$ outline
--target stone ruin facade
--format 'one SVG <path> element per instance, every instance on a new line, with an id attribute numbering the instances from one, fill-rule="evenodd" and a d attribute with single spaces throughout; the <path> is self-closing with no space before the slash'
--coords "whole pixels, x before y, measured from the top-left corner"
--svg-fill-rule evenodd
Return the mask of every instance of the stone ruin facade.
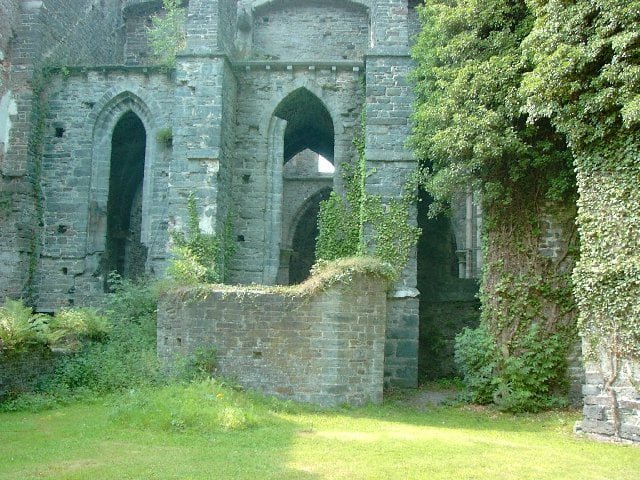
<path id="1" fill-rule="evenodd" d="M 185 48 L 176 59 L 175 70 L 158 67 L 149 48 L 147 33 L 151 16 L 162 12 L 161 0 L 0 0 L 0 296 L 28 298 L 41 312 L 90 303 L 104 293 L 109 270 L 132 279 L 144 274 L 162 276 L 167 264 L 171 229 L 182 229 L 187 221 L 187 198 L 193 193 L 199 210 L 201 230 L 219 233 L 231 218 L 236 254 L 228 268 L 231 283 L 290 284 L 304 280 L 312 263 L 318 203 L 332 191 L 343 191 L 341 167 L 358 159 L 352 140 L 362 130 L 366 143 L 365 160 L 374 173 L 367 178 L 367 191 L 385 198 L 396 197 L 417 160 L 406 145 L 413 99 L 408 75 L 411 69 L 410 44 L 419 26 L 414 0 L 191 0 L 183 2 L 188 11 Z M 425 232 L 402 277 L 388 295 L 384 353 L 385 383 L 400 386 L 417 386 L 419 369 L 434 377 L 450 374 L 453 338 L 462 327 L 478 323 L 477 280 L 481 266 L 480 243 L 481 212 L 471 191 L 454 201 L 452 218 L 429 220 L 419 211 L 418 222 Z M 600 376 L 588 374 L 585 428 L 607 434 L 610 420 Z M 564 247 L 568 237 L 566 225 L 550 216 L 543 237 L 544 255 L 554 258 Z M 622 420 L 630 437 L 637 436 L 637 399 L 630 398 Z M 583 382 L 583 368 L 573 366 L 574 384 Z"/>
<path id="2" fill-rule="evenodd" d="M 187 220 L 187 199 L 194 194 L 203 231 L 220 233 L 226 222 L 231 221 L 236 253 L 227 268 L 232 284 L 296 284 L 306 277 L 313 262 L 318 205 L 332 190 L 343 191 L 342 167 L 358 160 L 353 138 L 362 132 L 366 140 L 366 160 L 373 173 L 367 180 L 368 191 L 385 199 L 399 195 L 407 174 L 417 162 L 407 145 L 413 96 L 407 76 L 411 68 L 409 42 L 418 25 L 414 4 L 405 0 L 193 0 L 187 1 L 186 48 L 177 56 L 175 70 L 157 66 L 146 38 L 151 16 L 162 13 L 161 0 L 90 0 L 81 4 L 68 0 L 21 1 L 0 0 L 3 16 L 0 44 L 3 62 L 0 110 L 0 132 L 3 211 L 0 251 L 3 296 L 28 297 L 39 311 L 54 311 L 67 306 L 88 304 L 104 293 L 108 273 L 113 270 L 130 279 L 145 274 L 162 276 L 167 264 L 171 229 L 183 229 Z M 388 383 L 416 387 L 418 374 L 418 299 L 415 253 L 390 297 L 385 366 Z"/>

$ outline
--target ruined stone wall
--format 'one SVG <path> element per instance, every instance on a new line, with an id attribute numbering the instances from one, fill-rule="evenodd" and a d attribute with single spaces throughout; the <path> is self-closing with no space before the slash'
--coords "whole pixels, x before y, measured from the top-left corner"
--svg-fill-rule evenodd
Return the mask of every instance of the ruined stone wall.
<path id="1" fill-rule="evenodd" d="M 39 310 L 54 310 L 67 305 L 90 303 L 103 293 L 105 273 L 101 261 L 105 248 L 106 218 L 113 129 L 122 114 L 130 109 L 139 116 L 145 128 L 147 141 L 142 201 L 143 223 L 142 242 L 148 249 L 147 267 L 161 271 L 166 255 L 167 234 L 166 230 L 168 178 L 172 149 L 157 141 L 157 131 L 171 126 L 174 87 L 172 79 L 163 72 L 151 73 L 140 68 L 126 67 L 112 67 L 95 69 L 71 69 L 67 75 L 60 75 L 51 81 L 49 95 L 49 114 L 46 122 L 41 180 L 43 197 L 42 246 L 38 271 Z"/>
<path id="2" fill-rule="evenodd" d="M 0 0 L 0 10 L 2 14 L 0 17 L 0 100 L 8 89 L 10 53 L 11 42 L 15 34 L 15 28 L 19 21 L 19 4 L 18 0 Z M 3 135 L 2 130 L 0 130 L 0 135 Z M 0 137 L 2 142 L 4 137 Z M 0 150 L 0 155 L 2 155 L 2 150 Z M 0 114 L 1 119 L 3 114 Z"/>
<path id="3" fill-rule="evenodd" d="M 459 375 L 454 364 L 454 351 L 455 337 L 466 327 L 475 328 L 479 321 L 478 280 L 473 278 L 460 278 L 456 252 L 457 248 L 453 225 L 456 219 L 441 215 L 433 219 L 428 218 L 429 199 L 424 198 L 419 207 L 419 224 L 423 232 L 418 243 L 418 287 L 420 291 L 420 345 L 419 358 L 420 380 L 427 381 Z"/>
<path id="4" fill-rule="evenodd" d="M 121 60 L 120 4 L 118 0 L 78 2 L 70 0 L 46 0 L 41 2 L 3 2 L 2 21 L 10 21 L 12 36 L 9 51 L 2 63 L 11 67 L 0 76 L 3 81 L 1 103 L 7 107 L 0 106 L 0 123 L 5 125 L 2 141 L 4 145 L 0 168 L 2 179 L 0 190 L 3 205 L 8 205 L 4 215 L 0 217 L 0 260 L 3 266 L 0 284 L 0 295 L 32 297 L 35 292 L 33 283 L 40 243 L 40 224 L 39 157 L 43 145 L 42 122 L 46 112 L 47 79 L 43 77 L 42 68 L 48 66 L 106 63 L 117 63 Z M 3 42 L 7 41 L 8 33 L 3 26 Z"/>
<path id="5" fill-rule="evenodd" d="M 229 178 L 229 169 L 233 159 L 232 147 L 234 136 L 231 127 L 234 121 L 235 95 L 235 80 L 227 59 L 222 56 L 203 57 L 195 54 L 190 54 L 177 59 L 176 82 L 173 119 L 173 150 L 174 158 L 168 180 L 172 186 L 169 192 L 169 226 L 184 231 L 187 220 L 186 205 L 191 192 L 195 195 L 201 230 L 207 233 L 221 232 L 220 220 L 226 213 L 225 200 L 228 196 L 228 192 L 221 180 Z"/>
<path id="6" fill-rule="evenodd" d="M 283 190 L 283 207 L 282 240 L 283 248 L 291 248 L 297 221 L 305 208 L 308 201 L 316 194 L 324 189 L 333 189 L 333 173 L 318 173 L 317 160 L 317 153 L 308 150 L 291 159 L 284 167 L 283 176 L 284 181 Z"/>
<path id="7" fill-rule="evenodd" d="M 16 90 L 10 83 L 10 73 L 12 61 L 12 50 L 20 17 L 19 4 L 18 0 L 0 0 L 0 58 L 0 172 L 3 176 L 0 180 L 0 241 L 0 263 L 6 266 L 15 265 L 17 253 L 12 250 L 19 244 L 24 242 L 18 242 L 18 232 L 14 224 L 19 220 L 20 200 L 23 196 L 20 192 L 25 188 L 16 185 L 5 177 L 6 169 L 5 158 L 9 151 L 10 136 L 13 129 L 13 123 L 17 121 L 17 113 Z M 3 271 L 3 276 L 7 275 L 8 282 L 0 281 L 0 297 L 10 293 L 15 294 L 19 292 L 24 280 L 16 271 Z"/>
<path id="8" fill-rule="evenodd" d="M 384 200 L 399 196 L 407 175 L 416 168 L 416 159 L 405 143 L 412 128 L 410 119 L 414 97 L 408 77 L 412 64 L 409 54 L 408 5 L 406 0 L 376 0 L 371 3 L 371 35 L 372 43 L 366 59 L 366 125 L 365 136 L 366 146 L 365 155 L 368 167 L 375 172 L 367 180 L 367 191 L 373 195 L 378 195 Z M 414 250 L 392 297 L 395 298 L 389 317 L 389 337 L 397 339 L 398 345 L 404 345 L 401 349 L 389 349 L 385 361 L 386 374 L 392 384 L 409 387 L 417 386 L 418 368 L 418 294 L 416 276 L 416 254 Z"/>
<path id="9" fill-rule="evenodd" d="M 246 290 L 211 291 L 205 300 L 177 301 L 170 294 L 161 299 L 158 312 L 158 353 L 162 362 L 169 367 L 179 354 L 185 356 L 195 352 L 198 347 L 215 347 L 217 352 L 218 373 L 235 378 L 245 387 L 258 389 L 267 394 L 323 405 L 378 403 L 382 401 L 386 308 L 386 288 L 384 281 L 356 275 L 348 285 L 336 284 L 322 292 L 306 297 Z"/>
<path id="10" fill-rule="evenodd" d="M 120 0 L 86 0 L 82 2 L 75 0 L 44 0 L 40 9 L 41 20 L 40 33 L 41 60 L 46 64 L 59 65 L 110 65 L 122 63 L 123 58 L 122 53 L 123 36 Z"/>
<path id="11" fill-rule="evenodd" d="M 283 152 L 277 149 L 283 149 L 284 127 L 278 132 L 277 124 L 282 121 L 273 116 L 277 107 L 290 94 L 303 87 L 318 98 L 326 108 L 332 118 L 335 135 L 334 160 L 338 170 L 334 177 L 335 182 L 340 181 L 339 166 L 342 162 L 352 163 L 358 156 L 351 142 L 359 130 L 361 107 L 364 97 L 361 85 L 360 67 L 356 64 L 328 63 L 245 62 L 237 64 L 235 70 L 239 85 L 237 107 L 236 146 L 236 159 L 232 177 L 233 215 L 236 219 L 235 232 L 243 240 L 238 243 L 238 250 L 233 265 L 233 280 L 237 282 L 274 284 L 276 278 L 279 261 L 282 234 Z M 264 232 L 276 233 L 271 237 Z M 264 208 L 256 209 L 261 204 Z"/>
<path id="12" fill-rule="evenodd" d="M 341 1 L 330 0 L 304 2 L 302 7 L 299 2 L 283 2 L 264 7 L 256 11 L 253 18 L 253 46 L 252 57 L 258 59 L 300 61 L 333 59 L 352 60 L 362 60 L 368 46 L 369 36 L 369 24 L 366 10 L 360 6 Z"/>
<path id="13" fill-rule="evenodd" d="M 153 64 L 154 60 L 152 51 L 149 45 L 148 38 L 148 30 L 152 25 L 151 17 L 162 13 L 162 0 L 155 1 L 151 1 L 135 3 L 123 9 L 124 37 L 124 51 L 123 56 L 125 65 L 144 65 Z"/>
<path id="14" fill-rule="evenodd" d="M 601 437 L 640 442 L 640 362 L 627 359 L 622 359 L 611 361 L 608 354 L 602 354 L 598 360 L 586 360 L 585 365 L 585 383 L 583 389 L 584 399 L 583 418 L 577 430 Z M 617 408 L 612 408 L 617 402 Z"/>

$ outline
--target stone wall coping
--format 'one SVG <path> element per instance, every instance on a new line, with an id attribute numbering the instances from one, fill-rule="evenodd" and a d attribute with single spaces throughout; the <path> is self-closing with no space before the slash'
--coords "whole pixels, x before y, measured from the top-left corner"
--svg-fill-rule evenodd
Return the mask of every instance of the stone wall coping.
<path id="1" fill-rule="evenodd" d="M 320 172 L 313 175 L 303 176 L 305 175 L 288 175 L 284 174 L 283 177 L 285 180 L 294 182 L 299 181 L 314 181 L 333 180 L 335 174 L 331 173 L 320 173 Z"/>
<path id="2" fill-rule="evenodd" d="M 364 62 L 359 62 L 339 60 L 299 61 L 262 60 L 248 60 L 246 61 L 236 61 L 232 62 L 233 67 L 237 69 L 243 69 L 247 70 L 256 69 L 268 70 L 272 69 L 285 70 L 291 70 L 294 68 L 307 68 L 313 70 L 320 68 L 330 68 L 333 70 L 348 70 L 359 71 L 365 68 Z"/>
<path id="3" fill-rule="evenodd" d="M 84 74 L 90 72 L 97 72 L 101 73 L 114 72 L 124 72 L 150 74 L 151 73 L 159 73 L 171 75 L 173 69 L 168 69 L 164 66 L 152 65 L 130 65 L 116 64 L 114 65 L 84 66 L 73 66 L 57 67 L 50 69 L 54 73 L 59 73 L 62 75 L 66 76 L 74 74 Z"/>

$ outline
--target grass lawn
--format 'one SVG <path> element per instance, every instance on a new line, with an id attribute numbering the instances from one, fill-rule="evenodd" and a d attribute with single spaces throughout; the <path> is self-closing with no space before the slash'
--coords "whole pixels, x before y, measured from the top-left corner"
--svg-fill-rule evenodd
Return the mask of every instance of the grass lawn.
<path id="1" fill-rule="evenodd" d="M 258 419 L 242 429 L 213 429 L 189 427 L 184 418 L 171 411 L 165 423 L 153 421 L 162 405 L 142 401 L 132 410 L 116 396 L 99 403 L 73 405 L 37 413 L 13 412 L 0 414 L 0 480 L 58 479 L 364 479 L 581 479 L 637 480 L 640 476 L 640 447 L 598 443 L 572 435 L 572 426 L 579 416 L 576 412 L 556 412 L 539 415 L 512 416 L 485 409 L 466 407 L 409 406 L 406 401 L 388 401 L 382 406 L 322 411 L 302 407 L 276 408 L 253 407 L 243 394 L 238 394 L 225 409 L 239 402 Z M 195 392 L 194 409 L 205 410 L 225 396 L 216 390 L 197 401 L 206 385 Z M 170 404 L 176 390 L 168 390 L 162 403 Z"/>

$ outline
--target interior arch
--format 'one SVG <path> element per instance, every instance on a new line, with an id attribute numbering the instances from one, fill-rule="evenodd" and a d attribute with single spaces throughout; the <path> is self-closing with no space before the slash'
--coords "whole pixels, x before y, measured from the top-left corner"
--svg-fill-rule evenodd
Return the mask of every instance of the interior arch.
<path id="1" fill-rule="evenodd" d="M 302 86 L 283 99 L 274 112 L 275 116 L 287 121 L 284 137 L 284 164 L 297 154 L 308 148 L 320 154 L 334 164 L 334 155 L 335 137 L 333 121 L 327 109 L 318 97 Z"/>

